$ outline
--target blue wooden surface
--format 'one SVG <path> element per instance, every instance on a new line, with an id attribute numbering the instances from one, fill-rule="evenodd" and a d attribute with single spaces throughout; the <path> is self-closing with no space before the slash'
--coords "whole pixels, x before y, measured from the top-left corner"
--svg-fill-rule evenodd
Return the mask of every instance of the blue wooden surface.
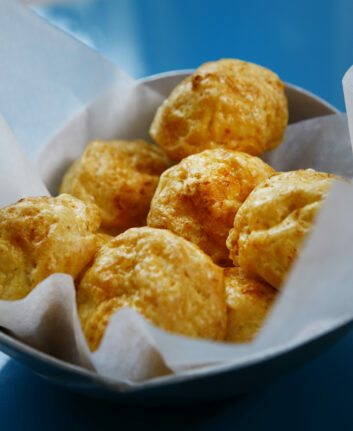
<path id="1" fill-rule="evenodd" d="M 345 71 L 353 62 L 353 0 L 246 1 L 170 0 L 108 0 L 88 1 L 84 0 L 65 5 L 37 8 L 38 12 L 50 21 L 73 34 L 104 54 L 112 61 L 136 77 L 140 77 L 168 70 L 198 67 L 204 61 L 227 57 L 241 58 L 267 66 L 277 72 L 282 79 L 306 88 L 326 99 L 340 109 L 344 110 L 341 80 Z M 228 429 L 255 430 L 268 427 L 274 430 L 328 430 L 349 428 L 353 417 L 352 405 L 353 393 L 353 334 L 350 334 L 319 358 L 258 391 L 240 398 L 207 406 L 175 407 L 162 409 L 135 407 L 122 407 L 84 398 L 57 388 L 38 377 L 21 365 L 0 353 L 0 430 L 50 430 L 136 429 Z"/>

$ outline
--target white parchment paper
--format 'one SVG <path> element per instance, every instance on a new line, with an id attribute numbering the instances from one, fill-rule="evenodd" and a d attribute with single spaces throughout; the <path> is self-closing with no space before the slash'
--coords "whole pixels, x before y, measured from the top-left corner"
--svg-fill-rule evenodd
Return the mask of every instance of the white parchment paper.
<path id="1" fill-rule="evenodd" d="M 348 119 L 350 134 L 352 138 L 353 136 L 353 66 L 350 67 L 350 68 L 345 74 L 343 78 L 343 85 L 344 95 L 347 113 L 348 115 Z M 353 145 L 353 138 L 352 140 L 352 147 Z"/>
<path id="2" fill-rule="evenodd" d="M 113 86 L 124 87 L 127 82 L 134 82 L 131 77 L 111 64 L 100 55 L 47 23 L 28 8 L 13 0 L 0 0 L 0 112 L 11 128 L 16 138 L 32 160 L 52 136 L 53 132 L 63 125 L 100 94 Z"/>
<path id="3" fill-rule="evenodd" d="M 261 333 L 253 343 L 239 345 L 192 339 L 168 333 L 150 324 L 133 310 L 123 308 L 113 316 L 100 346 L 92 355 L 89 351 L 77 317 L 74 286 L 70 276 L 56 273 L 41 283 L 23 300 L 11 302 L 0 301 L 0 325 L 28 344 L 60 358 L 96 371 L 105 385 L 120 391 L 143 384 L 146 380 L 165 375 L 172 380 L 184 373 L 207 373 L 210 369 L 228 364 L 240 366 L 299 345 L 353 319 L 353 282 L 351 261 L 353 257 L 353 232 L 351 218 L 353 211 L 353 190 L 350 184 L 336 183 L 303 250 Z M 46 110 L 52 116 L 45 98 L 37 97 L 38 112 L 27 112 L 29 125 L 32 114 L 34 119 L 32 126 L 23 127 L 10 112 L 11 124 L 19 141 L 29 142 L 31 138 L 42 140 L 51 137 L 40 155 L 36 170 L 31 167 L 5 122 L 0 119 L 0 169 L 1 175 L 0 206 L 4 206 L 22 197 L 54 193 L 65 169 L 82 151 L 87 141 L 96 137 L 107 139 L 115 137 L 130 138 L 146 137 L 149 125 L 155 109 L 161 102 L 161 96 L 144 85 L 138 84 L 120 71 L 113 72 L 99 56 L 44 25 L 51 38 L 50 44 L 55 52 L 61 51 L 69 64 L 74 51 L 74 60 L 80 69 L 80 57 L 91 59 L 95 71 L 102 65 L 107 74 L 102 77 L 109 85 L 97 85 L 96 91 L 87 92 L 80 87 L 76 73 L 62 85 L 63 91 L 78 96 L 68 118 L 66 108 L 55 113 L 55 119 L 46 120 Z M 312 167 L 318 170 L 329 171 L 349 178 L 353 178 L 353 159 L 346 115 L 332 115 L 295 124 L 288 127 L 285 140 L 278 149 L 263 158 L 276 169 L 281 171 Z M 21 9 L 11 9 L 8 2 L 0 0 L 0 30 L 3 12 L 21 14 L 24 26 L 35 24 L 36 31 L 41 32 L 41 23 Z M 44 87 L 54 85 L 52 73 L 41 69 Z M 45 132 L 38 131 L 38 119 L 43 120 Z M 42 82 L 36 79 L 37 91 L 43 91 Z M 88 103 L 94 92 L 97 97 L 93 103 Z M 86 75 L 94 81 L 88 68 Z M 51 102 L 55 101 L 56 90 Z M 32 42 L 26 41 L 33 48 Z M 53 134 L 64 123 L 59 131 Z"/>

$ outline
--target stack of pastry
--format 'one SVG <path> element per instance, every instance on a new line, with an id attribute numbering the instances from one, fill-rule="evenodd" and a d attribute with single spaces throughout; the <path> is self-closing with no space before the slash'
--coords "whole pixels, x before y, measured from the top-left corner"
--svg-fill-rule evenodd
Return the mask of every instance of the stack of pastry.
<path id="1" fill-rule="evenodd" d="M 0 299 L 12 300 L 23 298 L 44 278 L 56 272 L 66 272 L 74 278 L 77 290 L 77 306 L 83 330 L 92 351 L 98 347 L 111 316 L 122 307 L 131 307 L 165 330 L 189 336 L 237 342 L 250 341 L 259 330 L 299 250 L 332 183 L 333 175 L 307 170 L 278 173 L 258 157 L 266 150 L 274 150 L 282 141 L 287 124 L 288 114 L 284 85 L 274 73 L 262 67 L 242 61 L 229 59 L 204 64 L 192 75 L 179 84 L 157 111 L 149 132 L 157 145 L 152 145 L 140 140 L 103 142 L 98 139 L 88 144 L 84 153 L 68 170 L 63 179 L 58 197 L 25 199 L 0 211 Z"/>

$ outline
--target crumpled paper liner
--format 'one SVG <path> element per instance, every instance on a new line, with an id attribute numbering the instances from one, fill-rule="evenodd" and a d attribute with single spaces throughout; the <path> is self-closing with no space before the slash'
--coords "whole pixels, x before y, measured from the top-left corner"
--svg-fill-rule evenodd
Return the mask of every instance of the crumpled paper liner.
<path id="1" fill-rule="evenodd" d="M 345 102 L 348 118 L 348 120 L 350 135 L 352 138 L 352 148 L 353 146 L 353 66 L 350 67 L 350 68 L 345 74 L 343 78 L 343 86 Z"/>
<path id="2" fill-rule="evenodd" d="M 53 135 L 53 132 L 66 123 L 82 109 L 103 93 L 114 86 L 122 88 L 134 82 L 133 78 L 106 60 L 99 54 L 60 31 L 39 17 L 27 7 L 20 4 L 15 0 L 0 0 L 0 55 L 2 67 L 0 69 L 0 112 L 12 130 L 17 140 L 32 160 Z"/>

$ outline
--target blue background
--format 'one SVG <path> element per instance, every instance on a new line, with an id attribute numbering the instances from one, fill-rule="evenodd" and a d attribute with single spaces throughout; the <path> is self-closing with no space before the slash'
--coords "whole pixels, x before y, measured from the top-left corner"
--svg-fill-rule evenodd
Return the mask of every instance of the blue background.
<path id="1" fill-rule="evenodd" d="M 86 1 L 58 6 L 36 7 L 37 12 L 54 24 L 64 29 L 99 51 L 136 78 L 169 70 L 193 68 L 206 61 L 226 57 L 240 58 L 266 66 L 277 72 L 282 79 L 305 88 L 321 96 L 340 109 L 344 110 L 341 81 L 344 73 L 353 63 L 353 0 L 244 1 L 170 0 L 108 0 Z M 274 430 L 331 430 L 349 428 L 353 417 L 353 332 L 320 357 L 256 392 L 233 400 L 202 406 L 164 408 L 122 407 L 84 398 L 57 388 L 38 377 L 19 364 L 0 353 L 0 430 L 49 429 L 53 430 L 102 429 L 227 429 L 253 430 L 270 428 Z"/>
<path id="2" fill-rule="evenodd" d="M 301 86 L 323 97 L 340 109 L 344 110 L 341 80 L 345 72 L 353 63 L 353 0 L 266 0 L 248 0 L 244 1 L 230 0 L 110 0 L 90 1 L 84 0 L 68 5 L 40 9 L 40 13 L 53 23 L 70 32 L 101 52 L 113 62 L 136 78 L 175 69 L 194 68 L 206 61 L 227 57 L 239 58 L 257 63 L 272 69 L 285 81 Z"/>

